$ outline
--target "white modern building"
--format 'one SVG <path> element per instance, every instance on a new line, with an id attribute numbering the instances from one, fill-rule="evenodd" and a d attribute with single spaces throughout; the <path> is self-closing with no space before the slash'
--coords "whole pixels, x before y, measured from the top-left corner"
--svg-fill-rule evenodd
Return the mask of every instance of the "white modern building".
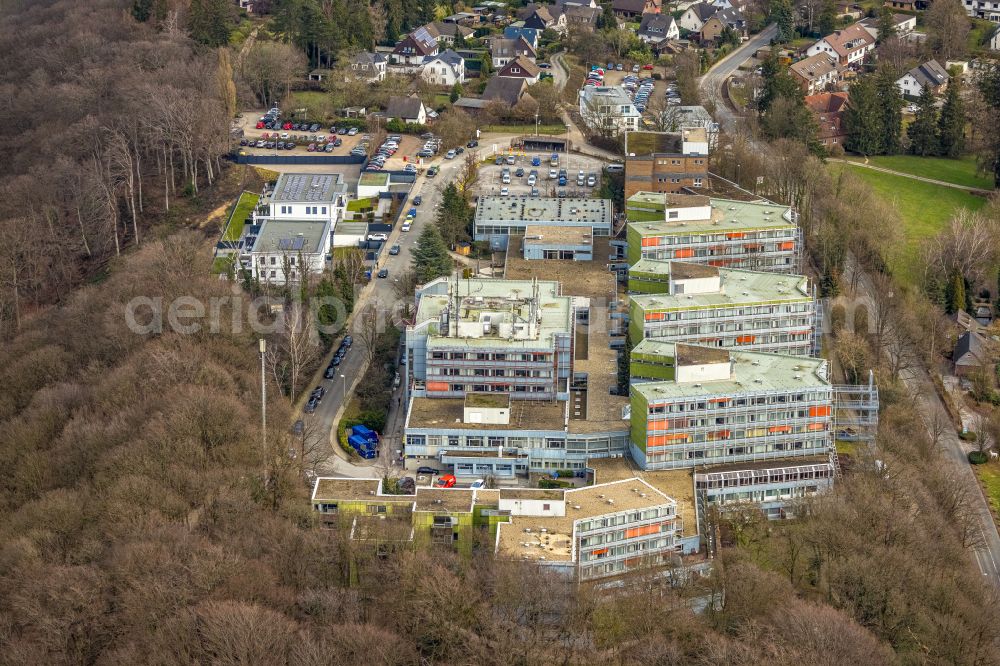
<path id="1" fill-rule="evenodd" d="M 590 127 L 598 132 L 614 135 L 627 131 L 634 131 L 639 129 L 642 115 L 633 104 L 632 100 L 624 89 L 618 86 L 609 87 L 605 86 L 598 87 L 585 87 L 579 94 L 579 108 L 581 116 Z"/>
<path id="2" fill-rule="evenodd" d="M 248 235 L 244 249 L 240 259 L 242 268 L 250 271 L 262 284 L 279 285 L 301 281 L 304 273 L 316 276 L 324 270 L 327 257 L 330 253 L 332 222 L 319 220 L 278 220 L 272 219 L 263 221 L 255 235 Z"/>
<path id="3" fill-rule="evenodd" d="M 481 196 L 476 208 L 473 224 L 474 239 L 478 241 L 488 241 L 494 249 L 506 249 L 509 235 L 523 236 L 527 227 L 534 226 L 586 228 L 593 238 L 611 236 L 613 212 L 612 201 L 605 199 L 578 198 Z"/>
<path id="4" fill-rule="evenodd" d="M 273 188 L 265 191 L 258 206 L 255 217 L 257 221 L 269 220 L 284 221 L 296 220 L 330 222 L 332 227 L 343 217 L 348 197 L 348 186 L 344 183 L 342 174 L 282 173 L 278 178 Z"/>

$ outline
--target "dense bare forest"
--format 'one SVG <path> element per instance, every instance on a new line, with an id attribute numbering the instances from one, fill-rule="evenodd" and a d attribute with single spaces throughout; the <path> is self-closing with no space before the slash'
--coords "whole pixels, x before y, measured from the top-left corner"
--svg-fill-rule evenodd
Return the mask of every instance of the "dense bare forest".
<path id="1" fill-rule="evenodd" d="M 218 177 L 232 90 L 226 53 L 197 47 L 169 20 L 160 32 L 134 22 L 125 2 L 25 2 L 10 8 L 0 40 L 8 175 L 0 192 L 0 320 L 5 325 L 0 370 L 0 664 L 639 664 L 998 664 L 996 601 L 981 585 L 963 548 L 965 498 L 949 493 L 935 450 L 904 396 L 888 391 L 880 441 L 885 467 L 861 464 L 834 493 L 802 508 L 802 520 L 770 525 L 753 513 L 737 516 L 726 529 L 731 539 L 710 577 L 668 587 L 662 578 L 637 576 L 619 589 L 577 588 L 525 564 L 496 562 L 488 551 L 467 560 L 445 551 L 376 556 L 334 532 L 317 529 L 308 510 L 308 492 L 283 435 L 290 414 L 281 398 L 270 402 L 268 446 L 260 443 L 256 346 L 249 332 L 135 335 L 126 324 L 125 306 L 134 297 L 232 298 L 230 286 L 208 276 L 205 236 L 175 212 Z"/>
<path id="2" fill-rule="evenodd" d="M 53 302 L 82 278 L 100 271 L 107 259 L 143 242 L 151 220 L 164 220 L 178 198 L 195 194 L 199 186 L 211 183 L 219 169 L 235 99 L 227 52 L 196 48 L 179 25 L 167 25 L 159 32 L 132 19 L 125 3 L 113 0 L 14 3 L 3 15 L 5 30 L 0 33 L 0 94 L 6 109 L 0 128 L 7 176 L 0 187 L 0 233 L 5 241 L 0 248 L 0 337 L 16 329 L 40 306 Z"/>

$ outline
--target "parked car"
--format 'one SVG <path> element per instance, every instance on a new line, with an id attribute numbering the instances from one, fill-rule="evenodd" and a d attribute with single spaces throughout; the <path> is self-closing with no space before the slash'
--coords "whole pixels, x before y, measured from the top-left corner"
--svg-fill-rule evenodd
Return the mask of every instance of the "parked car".
<path id="1" fill-rule="evenodd" d="M 401 231 L 404 232 L 409 232 L 411 229 L 411 221 L 408 219 L 403 222 L 403 223 L 401 227 Z"/>
<path id="2" fill-rule="evenodd" d="M 336 369 L 335 365 L 331 363 L 327 368 L 324 373 L 324 379 L 331 379 L 335 378 L 336 374 Z M 337 365 L 341 362 L 338 360 Z"/>
<path id="3" fill-rule="evenodd" d="M 594 174 L 589 174 L 587 178 L 587 185 L 588 187 L 592 187 L 596 186 L 596 175 Z"/>
<path id="4" fill-rule="evenodd" d="M 509 196 L 510 192 L 508 187 L 505 186 L 501 188 L 500 193 L 501 196 Z"/>
<path id="5" fill-rule="evenodd" d="M 421 466 L 417 468 L 417 473 L 423 475 L 437 475 L 441 473 L 439 469 L 427 466 Z"/>
<path id="6" fill-rule="evenodd" d="M 435 486 L 441 488 L 450 488 L 455 486 L 457 482 L 455 475 L 447 474 L 442 476 L 436 481 Z"/>
<path id="7" fill-rule="evenodd" d="M 532 159 L 531 164 L 533 167 L 537 167 L 541 165 L 541 160 L 539 156 L 534 156 Z"/>
<path id="8" fill-rule="evenodd" d="M 516 159 L 514 155 L 508 155 L 506 158 L 506 164 L 511 165 L 515 164 L 516 160 Z"/>
<path id="9" fill-rule="evenodd" d="M 354 136 L 358 134 L 358 129 L 355 127 L 351 127 L 346 133 L 350 136 Z"/>
<path id="10" fill-rule="evenodd" d="M 307 151 L 309 152 L 313 152 L 317 149 L 315 143 L 310 143 L 307 147 Z"/>
<path id="11" fill-rule="evenodd" d="M 325 394 L 327 390 L 322 386 L 317 386 L 311 393 L 310 397 L 311 399 L 315 398 L 317 401 L 321 401 Z"/>
<path id="12" fill-rule="evenodd" d="M 414 173 L 417 171 L 417 167 L 412 164 L 408 164 L 404 167 L 404 171 L 408 173 Z"/>
<path id="13" fill-rule="evenodd" d="M 389 251 L 389 254 L 394 256 L 400 254 L 401 249 L 400 245 L 397 244 L 392 246 Z"/>
<path id="14" fill-rule="evenodd" d="M 389 273 L 387 268 L 383 268 L 377 272 L 377 277 L 381 279 L 387 278 Z"/>
<path id="15" fill-rule="evenodd" d="M 318 401 L 311 398 L 307 403 L 305 407 L 304 412 L 308 414 L 311 414 L 315 412 L 318 405 Z"/>
<path id="16" fill-rule="evenodd" d="M 470 484 L 470 489 L 479 489 L 484 488 L 486 484 L 484 479 L 477 479 Z"/>
<path id="17" fill-rule="evenodd" d="M 456 151 L 454 150 L 450 150 L 446 153 L 445 158 L 448 159 L 454 159 L 456 155 Z"/>
<path id="18" fill-rule="evenodd" d="M 367 239 L 369 241 L 377 241 L 384 242 L 388 240 L 388 235 L 384 233 L 371 233 L 373 234 L 368 234 Z"/>
<path id="19" fill-rule="evenodd" d="M 347 335 L 343 340 L 342 344 L 348 349 L 352 346 L 353 342 L 353 337 L 349 335 Z"/>
<path id="20" fill-rule="evenodd" d="M 646 63 L 648 64 L 643 65 L 642 69 L 648 71 L 652 71 L 654 68 L 652 64 Z"/>
<path id="21" fill-rule="evenodd" d="M 495 165 L 502 165 L 504 162 L 504 157 L 502 156 L 498 156 L 495 160 Z"/>
<path id="22" fill-rule="evenodd" d="M 466 147 L 471 148 L 477 147 L 479 144 L 478 140 L 471 140 L 467 143 Z"/>
<path id="23" fill-rule="evenodd" d="M 317 123 L 312 123 L 314 124 L 310 125 L 309 130 L 311 132 L 316 132 L 320 129 L 320 125 Z"/>
<path id="24" fill-rule="evenodd" d="M 525 173 L 523 168 L 518 168 L 515 172 L 515 176 L 520 178 L 524 176 L 524 172 Z"/>
<path id="25" fill-rule="evenodd" d="M 427 176 L 428 178 L 432 178 L 436 176 L 440 169 L 436 166 L 432 166 L 427 172 Z"/>
<path id="26" fill-rule="evenodd" d="M 412 202 L 414 206 L 419 206 L 422 202 L 422 196 L 418 195 L 413 199 L 413 202 Z"/>

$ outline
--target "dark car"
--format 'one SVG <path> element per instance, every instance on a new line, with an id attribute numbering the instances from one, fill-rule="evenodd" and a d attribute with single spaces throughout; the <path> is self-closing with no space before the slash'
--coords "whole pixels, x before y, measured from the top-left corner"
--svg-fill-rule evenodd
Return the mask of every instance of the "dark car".
<path id="1" fill-rule="evenodd" d="M 400 246 L 398 244 L 392 246 L 389 251 L 389 254 L 395 256 L 395 255 L 399 255 L 401 250 Z"/>
<path id="2" fill-rule="evenodd" d="M 422 202 L 422 196 L 418 195 L 413 200 L 413 205 L 415 206 L 419 206 Z"/>
<path id="3" fill-rule="evenodd" d="M 315 412 L 319 401 L 311 397 L 309 401 L 308 401 L 304 410 L 306 414 L 311 414 Z"/>
<path id="4" fill-rule="evenodd" d="M 331 367 L 336 367 L 340 365 L 342 361 L 342 357 L 338 355 L 339 356 L 334 356 L 334 357 L 331 362 Z"/>
<path id="5" fill-rule="evenodd" d="M 504 162 L 504 158 L 501 156 L 499 156 L 495 158 L 495 165 L 502 165 Z"/>
<path id="6" fill-rule="evenodd" d="M 343 143 L 342 139 L 338 138 L 336 138 L 332 144 L 336 147 L 340 147 Z"/>
<path id="7" fill-rule="evenodd" d="M 353 337 L 349 335 L 344 337 L 343 344 L 348 348 L 352 347 L 353 342 Z"/>
<path id="8" fill-rule="evenodd" d="M 463 154 L 464 152 L 464 148 L 460 147 L 459 147 L 455 150 L 456 154 Z"/>
<path id="9" fill-rule="evenodd" d="M 518 177 L 523 177 L 525 172 L 523 168 L 518 168 L 515 172 L 515 176 Z"/>
<path id="10" fill-rule="evenodd" d="M 338 134 L 342 135 L 346 135 L 348 132 L 349 127 L 342 127 L 337 130 Z"/>
<path id="11" fill-rule="evenodd" d="M 332 126 L 329 128 L 329 132 L 331 135 L 337 133 L 338 129 L 336 126 Z"/>
<path id="12" fill-rule="evenodd" d="M 480 143 L 476 140 L 472 140 L 468 142 L 466 147 L 470 148 L 477 147 Z"/>
<path id="13" fill-rule="evenodd" d="M 436 475 L 440 473 L 440 470 L 432 467 L 426 466 L 418 467 L 417 472 L 419 474 Z"/>
<path id="14" fill-rule="evenodd" d="M 389 273 L 387 268 L 383 268 L 377 274 L 378 278 L 387 278 Z"/>
<path id="15" fill-rule="evenodd" d="M 309 130 L 311 132 L 315 132 L 319 131 L 320 127 L 321 126 L 317 123 L 312 123 L 314 124 L 310 125 Z"/>
<path id="16" fill-rule="evenodd" d="M 302 419 L 298 419 L 293 425 L 292 430 L 292 434 L 297 436 L 301 436 L 304 431 L 304 422 Z"/>
<path id="17" fill-rule="evenodd" d="M 286 142 L 285 147 L 286 150 L 290 150 L 295 148 L 296 144 L 293 142 Z"/>
<path id="18" fill-rule="evenodd" d="M 317 401 L 321 401 L 327 390 L 322 386 L 318 386 L 312 391 L 311 395 L 311 399 L 316 399 Z"/>

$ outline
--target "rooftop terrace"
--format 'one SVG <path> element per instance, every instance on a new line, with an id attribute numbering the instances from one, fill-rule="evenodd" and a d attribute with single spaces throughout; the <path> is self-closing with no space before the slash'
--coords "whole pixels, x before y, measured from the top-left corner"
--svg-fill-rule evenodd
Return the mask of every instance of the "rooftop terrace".
<path id="1" fill-rule="evenodd" d="M 665 235 L 723 233 L 738 231 L 751 231 L 786 228 L 794 229 L 796 225 L 791 220 L 791 208 L 771 203 L 747 202 L 719 199 L 711 199 L 711 215 L 709 219 L 693 220 L 662 220 L 629 222 L 629 228 L 643 237 Z M 663 196 L 656 193 L 641 192 L 629 198 L 629 205 L 632 206 L 635 200 L 641 208 L 641 199 L 635 199 L 641 196 L 645 198 Z M 667 207 L 682 208 L 701 206 L 705 204 L 688 203 L 684 205 L 672 205 Z"/>
<path id="2" fill-rule="evenodd" d="M 700 381 L 696 383 L 665 381 L 632 384 L 631 390 L 651 402 L 682 397 L 729 395 L 777 390 L 795 390 L 830 386 L 827 376 L 827 362 L 823 359 L 745 351 L 728 350 L 731 363 L 731 370 L 729 379 Z M 635 347 L 634 353 L 649 354 L 660 353 L 671 357 L 668 346 L 674 346 L 674 343 L 645 340 Z M 681 348 L 697 349 L 698 345 L 675 345 Z"/>
<path id="3" fill-rule="evenodd" d="M 686 310 L 780 302 L 795 302 L 810 301 L 812 297 L 809 290 L 808 278 L 801 276 L 721 268 L 717 268 L 721 282 L 721 290 L 717 292 L 670 294 L 632 295 L 631 299 L 644 310 L 654 311 L 665 310 Z M 693 264 L 674 262 L 671 269 L 675 279 L 684 279 L 689 272 L 694 277 L 702 277 L 697 275 L 698 269 L 692 270 Z M 702 270 L 715 267 L 698 267 Z"/>

